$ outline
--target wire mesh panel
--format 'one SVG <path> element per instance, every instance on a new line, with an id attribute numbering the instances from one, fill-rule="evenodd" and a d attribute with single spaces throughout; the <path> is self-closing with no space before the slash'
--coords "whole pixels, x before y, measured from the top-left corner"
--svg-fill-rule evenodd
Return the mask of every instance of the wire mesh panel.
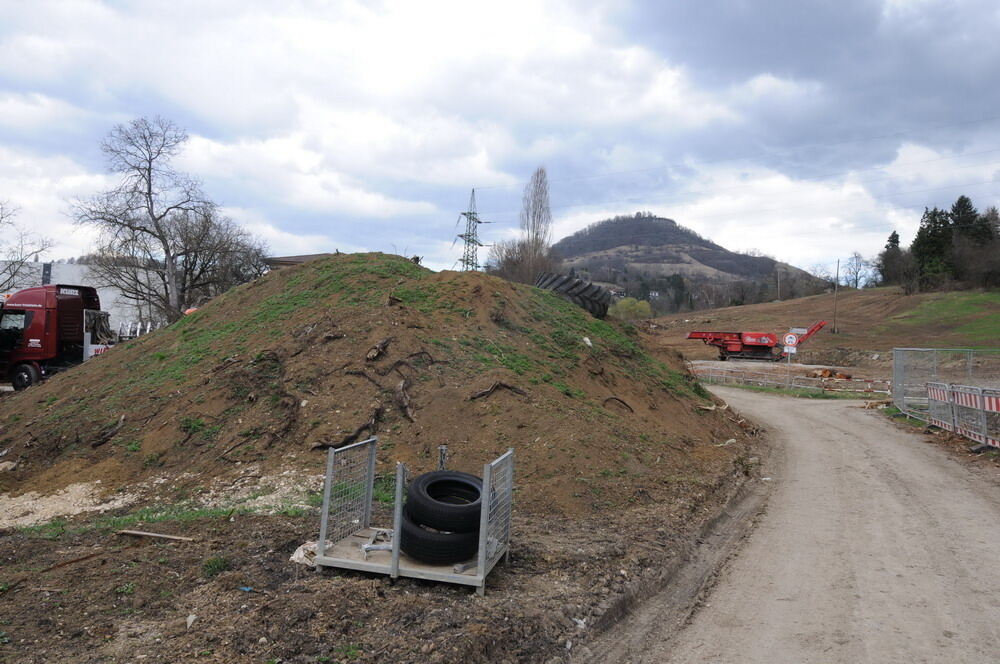
<path id="1" fill-rule="evenodd" d="M 937 382 L 979 387 L 1000 387 L 1000 349 L 952 349 L 898 348 L 893 350 L 893 381 L 892 392 L 894 405 L 902 411 L 914 417 L 927 420 L 929 404 L 925 387 L 927 383 Z"/>
<path id="2" fill-rule="evenodd" d="M 323 556 L 326 541 L 336 542 L 354 534 L 370 525 L 377 439 L 375 437 L 338 449 L 330 449 L 328 453 L 318 553 Z"/>
<path id="3" fill-rule="evenodd" d="M 979 442 L 985 442 L 985 429 L 984 412 L 982 408 L 982 389 L 978 387 L 953 385 L 950 393 L 953 409 L 956 432 Z"/>
<path id="4" fill-rule="evenodd" d="M 983 399 L 986 440 L 987 443 L 995 447 L 1000 447 L 1000 388 L 995 389 L 983 388 Z"/>
<path id="5" fill-rule="evenodd" d="M 954 423 L 949 385 L 942 383 L 927 383 L 926 389 L 927 393 L 929 422 L 936 426 L 950 431 L 954 431 Z"/>
<path id="6" fill-rule="evenodd" d="M 488 572 L 507 551 L 510 537 L 510 528 L 513 497 L 514 450 L 509 451 L 491 463 L 489 473 L 484 473 L 484 481 L 489 475 L 489 485 L 484 487 L 484 496 L 488 499 L 485 504 L 488 510 L 487 523 L 486 549 L 485 553 L 486 561 L 485 571 Z"/>

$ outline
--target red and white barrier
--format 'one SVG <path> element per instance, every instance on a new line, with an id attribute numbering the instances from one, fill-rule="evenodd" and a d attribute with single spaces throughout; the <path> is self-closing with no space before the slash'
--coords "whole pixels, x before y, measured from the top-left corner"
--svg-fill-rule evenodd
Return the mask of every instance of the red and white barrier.
<path id="1" fill-rule="evenodd" d="M 973 386 L 953 385 L 942 383 L 927 383 L 929 422 L 938 427 L 966 437 L 977 442 L 1000 448 L 1000 418 L 992 417 L 989 413 L 1000 413 L 1000 390 Z"/>

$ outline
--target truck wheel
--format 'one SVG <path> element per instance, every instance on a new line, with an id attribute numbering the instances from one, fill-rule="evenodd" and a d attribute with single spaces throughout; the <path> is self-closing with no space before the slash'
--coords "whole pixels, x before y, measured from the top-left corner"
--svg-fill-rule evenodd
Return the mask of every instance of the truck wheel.
<path id="1" fill-rule="evenodd" d="M 611 293 L 605 288 L 576 278 L 550 273 L 541 273 L 534 282 L 536 287 L 554 292 L 591 313 L 596 318 L 606 318 L 608 308 L 611 302 Z"/>
<path id="2" fill-rule="evenodd" d="M 442 531 L 467 533 L 478 531 L 480 523 L 482 480 L 475 476 L 464 472 L 444 470 L 425 473 L 414 479 L 407 492 L 407 508 L 415 523 Z"/>
<path id="3" fill-rule="evenodd" d="M 20 391 L 40 382 L 40 376 L 36 366 L 29 364 L 18 364 L 12 373 L 11 382 L 13 387 L 16 391 Z"/>
<path id="4" fill-rule="evenodd" d="M 457 533 L 432 530 L 415 523 L 407 508 L 403 509 L 400 538 L 400 549 L 412 558 L 425 563 L 443 565 L 461 562 L 471 559 L 478 549 L 479 539 L 479 532 Z"/>

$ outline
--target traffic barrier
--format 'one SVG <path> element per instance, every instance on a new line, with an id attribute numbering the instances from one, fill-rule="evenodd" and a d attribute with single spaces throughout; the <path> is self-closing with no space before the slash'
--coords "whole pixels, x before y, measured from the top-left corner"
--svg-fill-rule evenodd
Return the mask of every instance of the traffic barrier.
<path id="1" fill-rule="evenodd" d="M 1000 448 L 1000 389 L 932 382 L 928 382 L 926 386 L 928 403 L 927 420 L 930 424 L 965 437 L 982 444 Z"/>

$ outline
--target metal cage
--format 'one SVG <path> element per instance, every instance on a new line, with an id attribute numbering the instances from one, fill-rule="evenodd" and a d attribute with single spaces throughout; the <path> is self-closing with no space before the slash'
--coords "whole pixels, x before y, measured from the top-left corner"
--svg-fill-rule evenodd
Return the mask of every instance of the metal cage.
<path id="1" fill-rule="evenodd" d="M 338 568 L 407 577 L 474 586 L 480 595 L 485 594 L 486 577 L 499 561 L 509 555 L 514 473 L 514 450 L 510 450 L 483 466 L 482 508 L 480 512 L 479 546 L 475 558 L 456 565 L 432 565 L 411 559 L 399 549 L 399 536 L 405 495 L 410 473 L 405 464 L 396 463 L 392 529 L 372 527 L 372 503 L 374 491 L 377 438 L 373 438 L 338 449 L 330 449 L 328 453 L 321 512 L 320 534 L 315 561 L 317 568 Z M 448 451 L 443 445 L 439 450 L 438 469 L 445 469 Z"/>

